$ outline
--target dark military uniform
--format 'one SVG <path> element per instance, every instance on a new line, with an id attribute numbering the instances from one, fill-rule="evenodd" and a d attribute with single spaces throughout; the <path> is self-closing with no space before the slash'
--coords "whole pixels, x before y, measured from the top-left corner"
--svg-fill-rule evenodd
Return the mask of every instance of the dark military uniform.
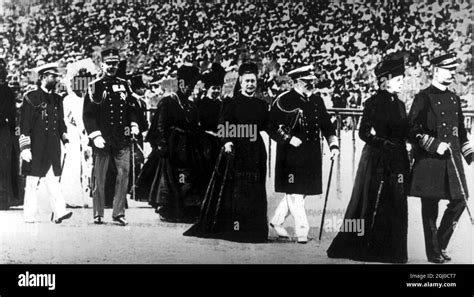
<path id="1" fill-rule="evenodd" d="M 428 258 L 439 256 L 442 250 L 446 248 L 453 233 L 455 225 L 459 219 L 465 207 L 463 195 L 468 196 L 468 191 L 462 163 L 462 153 L 463 149 L 467 159 L 470 155 L 469 144 L 459 97 L 449 90 L 443 91 L 432 85 L 416 95 L 409 116 L 411 141 L 415 146 L 414 156 L 415 160 L 412 170 L 412 179 L 410 191 L 410 195 L 422 197 L 422 213 L 425 238 L 426 251 Z M 450 201 L 444 214 L 438 232 L 436 226 L 439 199 L 446 199 Z M 448 151 L 443 155 L 436 154 L 440 142 L 450 143 L 452 154 Z"/>
<path id="2" fill-rule="evenodd" d="M 22 162 L 22 174 L 31 176 L 44 177 L 47 173 L 51 166 L 55 176 L 59 176 L 61 172 L 61 146 L 60 141 L 67 131 L 64 119 L 63 103 L 62 99 L 58 94 L 46 92 L 40 88 L 25 94 L 21 111 L 20 131 L 21 129 L 20 146 L 21 151 L 31 147 L 32 158 L 31 162 Z"/>
<path id="3" fill-rule="evenodd" d="M 275 191 L 292 194 L 317 195 L 322 193 L 322 164 L 321 153 L 320 130 L 328 141 L 331 147 L 338 147 L 334 129 L 322 99 L 314 94 L 309 98 L 293 90 L 283 93 L 276 99 L 271 108 L 270 115 L 270 122 L 271 128 L 269 133 L 277 143 L 275 178 Z M 297 137 L 303 142 L 300 146 L 294 147 L 288 143 L 293 135 Z"/>
<path id="4" fill-rule="evenodd" d="M 25 94 L 21 111 L 21 116 L 20 125 L 21 135 L 19 141 L 21 150 L 31 150 L 31 161 L 22 161 L 22 172 L 26 177 L 24 208 L 24 217 L 26 222 L 32 222 L 36 221 L 35 215 L 37 211 L 37 187 L 40 181 L 44 181 L 49 193 L 48 197 L 51 203 L 56 218 L 56 222 L 59 223 L 64 219 L 68 218 L 73 214 L 66 211 L 64 199 L 61 193 L 57 177 L 61 174 L 61 145 L 60 141 L 67 142 L 62 98 L 53 92 L 47 92 L 40 88 Z"/>
<path id="5" fill-rule="evenodd" d="M 113 218 L 124 216 L 130 164 L 130 156 L 131 126 L 137 123 L 137 117 L 131 90 L 127 82 L 121 78 L 104 76 L 90 83 L 84 102 L 83 119 L 85 128 L 90 138 L 94 153 L 94 185 L 93 189 L 94 207 L 94 217 L 103 217 L 105 198 L 105 191 L 106 177 L 109 166 L 110 159 L 113 158 L 117 172 L 113 210 Z M 93 143 L 93 139 L 101 135 L 105 141 L 105 147 L 101 149 L 97 148 Z"/>
<path id="6" fill-rule="evenodd" d="M 131 137 L 130 128 L 132 122 L 137 122 L 137 116 L 134 107 L 135 100 L 132 95 L 132 93 L 126 80 L 116 77 L 102 77 L 90 83 L 89 88 L 84 101 L 84 106 L 83 117 L 85 128 L 91 139 L 91 145 L 93 145 L 92 140 L 96 135 L 101 135 L 106 142 L 103 150 L 110 152 L 122 149 L 129 146 Z"/>

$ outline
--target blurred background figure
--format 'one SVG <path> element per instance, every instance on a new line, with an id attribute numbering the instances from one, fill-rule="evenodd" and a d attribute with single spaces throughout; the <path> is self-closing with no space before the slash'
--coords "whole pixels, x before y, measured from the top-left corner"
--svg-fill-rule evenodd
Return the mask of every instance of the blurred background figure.
<path id="1" fill-rule="evenodd" d="M 61 186 L 65 195 L 65 200 L 68 208 L 77 208 L 88 207 L 90 195 L 90 191 L 87 179 L 90 177 L 90 172 L 87 172 L 87 166 L 86 162 L 91 158 L 86 156 L 91 153 L 88 144 L 88 138 L 83 124 L 82 115 L 84 98 L 88 82 L 92 81 L 94 77 L 85 69 L 81 69 L 73 75 L 73 76 L 67 87 L 68 94 L 63 100 L 66 127 L 68 128 L 69 142 L 68 148 L 63 157 L 65 157 L 63 173 L 61 180 Z"/>
<path id="2" fill-rule="evenodd" d="M 128 192 L 132 195 L 132 188 L 135 184 L 140 172 L 145 159 L 144 152 L 144 138 L 143 134 L 148 130 L 149 126 L 147 116 L 147 104 L 145 100 L 145 94 L 148 88 L 143 81 L 143 78 L 141 74 L 133 75 L 130 81 L 131 83 L 132 94 L 134 102 L 134 108 L 136 109 L 137 119 L 137 123 L 139 127 L 140 133 L 135 137 L 135 141 L 131 144 L 135 147 L 133 151 L 134 156 L 131 157 L 136 160 L 131 165 L 129 188 Z M 132 178 L 135 177 L 135 180 Z"/>

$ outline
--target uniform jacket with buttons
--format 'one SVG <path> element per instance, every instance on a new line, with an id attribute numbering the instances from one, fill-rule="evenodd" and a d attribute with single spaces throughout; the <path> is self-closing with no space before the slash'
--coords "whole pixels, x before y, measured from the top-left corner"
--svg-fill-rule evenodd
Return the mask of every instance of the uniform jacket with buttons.
<path id="1" fill-rule="evenodd" d="M 415 148 L 415 160 L 412 170 L 412 179 L 410 195 L 414 196 L 438 199 L 462 199 L 463 191 L 467 198 L 468 194 L 462 160 L 463 153 L 467 160 L 472 156 L 472 148 L 469 144 L 459 97 L 449 90 L 443 91 L 432 85 L 416 95 L 409 114 L 409 122 L 410 128 L 409 137 Z M 436 153 L 440 142 L 449 143 L 452 151 L 452 156 L 448 151 L 442 156 Z"/>
<path id="2" fill-rule="evenodd" d="M 47 93 L 42 88 L 25 93 L 21 110 L 20 127 L 21 134 L 20 139 L 20 150 L 31 149 L 32 157 L 31 162 L 22 161 L 22 174 L 26 175 L 44 177 L 52 165 L 55 176 L 61 175 L 61 140 L 65 140 L 64 136 L 67 130 L 64 120 L 63 102 L 61 97 L 55 93 Z"/>
<path id="3" fill-rule="evenodd" d="M 316 195 L 322 193 L 322 168 L 321 145 L 320 138 L 322 133 L 329 143 L 330 147 L 338 147 L 337 139 L 335 135 L 335 130 L 331 122 L 323 101 L 320 97 L 313 95 L 307 98 L 294 90 L 280 94 L 273 103 L 270 112 L 270 123 L 269 134 L 277 143 L 276 163 L 275 174 L 275 191 L 280 192 L 297 194 Z M 298 147 L 295 147 L 289 144 L 290 140 L 294 136 L 298 137 L 303 143 Z"/>
<path id="4" fill-rule="evenodd" d="M 83 117 L 84 125 L 93 146 L 93 140 L 98 136 L 102 136 L 106 142 L 104 150 L 119 150 L 129 146 L 131 137 L 131 129 L 132 123 L 138 126 L 137 121 L 137 113 L 132 92 L 126 80 L 116 77 L 110 77 L 104 76 L 90 83 L 88 89 L 84 102 Z"/>

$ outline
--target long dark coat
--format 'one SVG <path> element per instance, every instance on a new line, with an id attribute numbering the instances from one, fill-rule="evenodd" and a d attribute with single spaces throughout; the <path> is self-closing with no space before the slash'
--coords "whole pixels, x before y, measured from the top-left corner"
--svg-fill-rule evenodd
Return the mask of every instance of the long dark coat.
<path id="1" fill-rule="evenodd" d="M 21 205 L 19 189 L 19 179 L 18 146 L 17 137 L 15 136 L 16 116 L 14 92 L 7 86 L 0 83 L 0 169 L 0 209 L 7 209 L 11 206 Z"/>
<path id="2" fill-rule="evenodd" d="M 414 155 L 415 160 L 412 170 L 412 181 L 410 191 L 410 196 L 438 199 L 463 199 L 462 192 L 468 197 L 468 191 L 462 161 L 462 147 L 469 147 L 460 100 L 454 93 L 448 90 L 442 91 L 432 85 L 416 95 L 409 114 L 410 132 L 410 139 L 415 148 Z M 453 163 L 450 152 L 441 156 L 435 153 L 441 141 L 451 144 Z"/>
<path id="3" fill-rule="evenodd" d="M 160 214 L 170 220 L 179 221 L 189 221 L 198 214 L 205 186 L 202 182 L 202 157 L 199 148 L 199 131 L 198 112 L 195 104 L 187 99 L 181 92 L 164 98 L 159 103 L 151 124 L 149 132 L 145 140 L 150 143 L 153 149 L 140 174 L 137 184 L 137 199 L 143 200 L 147 196 L 151 206 L 159 208 Z"/>
<path id="4" fill-rule="evenodd" d="M 275 191 L 294 194 L 317 195 L 322 193 L 322 164 L 320 134 L 320 130 L 331 145 L 337 146 L 337 140 L 335 135 L 335 131 L 322 99 L 316 95 L 306 98 L 294 90 L 291 90 L 280 95 L 274 102 L 271 108 L 270 115 L 270 123 L 269 134 L 277 143 L 275 175 Z M 299 147 L 294 147 L 288 143 L 293 135 L 297 137 L 303 142 Z"/>
<path id="5" fill-rule="evenodd" d="M 327 252 L 328 256 L 332 258 L 347 258 L 362 261 L 371 261 L 395 263 L 403 263 L 407 261 L 407 224 L 408 220 L 407 205 L 407 196 L 409 181 L 409 164 L 406 143 L 408 132 L 408 124 L 405 106 L 396 96 L 384 91 L 379 91 L 376 95 L 367 100 L 360 126 L 359 135 L 366 144 L 363 149 L 353 188 L 352 195 L 344 217 L 343 226 L 352 220 L 360 220 L 364 225 L 364 234 L 359 234 L 353 230 L 344 230 L 338 233 L 331 244 Z"/>
<path id="6" fill-rule="evenodd" d="M 266 102 L 254 97 L 247 97 L 238 92 L 233 99 L 225 100 L 220 119 L 221 124 L 253 126 L 257 128 L 257 138 L 253 139 L 243 136 L 234 138 L 224 136 L 223 142 L 233 142 L 234 157 L 225 156 L 225 161 L 230 162 L 227 180 L 222 186 L 225 167 L 222 163 L 219 169 L 215 190 L 206 195 L 203 206 L 209 205 L 210 211 L 204 214 L 205 208 L 201 210 L 201 217 L 197 224 L 190 228 L 184 235 L 208 238 L 216 238 L 240 242 L 267 242 L 268 234 L 266 185 L 266 152 L 263 140 L 258 132 L 266 129 L 268 124 L 268 106 Z M 221 197 L 219 189 L 223 186 L 223 192 Z"/>
<path id="7" fill-rule="evenodd" d="M 31 148 L 32 158 L 32 162 L 22 162 L 22 174 L 25 175 L 44 177 L 52 165 L 55 176 L 61 175 L 61 141 L 64 133 L 68 133 L 64 120 L 63 100 L 58 94 L 52 93 L 46 93 L 42 88 L 25 93 L 21 112 L 20 131 L 21 129 L 20 146 L 21 149 Z"/>

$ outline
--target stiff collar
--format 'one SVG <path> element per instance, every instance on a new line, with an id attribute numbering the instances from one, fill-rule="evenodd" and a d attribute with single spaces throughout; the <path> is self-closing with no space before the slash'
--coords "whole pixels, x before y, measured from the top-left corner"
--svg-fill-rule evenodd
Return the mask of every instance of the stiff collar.
<path id="1" fill-rule="evenodd" d="M 304 94 L 297 88 L 293 88 L 294 91 L 300 95 L 303 99 L 307 100 L 308 98 L 308 96 Z"/>
<path id="2" fill-rule="evenodd" d="M 50 90 L 47 89 L 42 86 L 40 87 L 42 91 L 43 90 L 45 93 L 49 94 L 52 94 L 53 92 L 54 91 Z"/>
<path id="3" fill-rule="evenodd" d="M 432 80 L 432 84 L 433 86 L 441 91 L 445 91 L 447 90 L 447 86 L 444 85 L 437 82 L 438 81 Z"/>

